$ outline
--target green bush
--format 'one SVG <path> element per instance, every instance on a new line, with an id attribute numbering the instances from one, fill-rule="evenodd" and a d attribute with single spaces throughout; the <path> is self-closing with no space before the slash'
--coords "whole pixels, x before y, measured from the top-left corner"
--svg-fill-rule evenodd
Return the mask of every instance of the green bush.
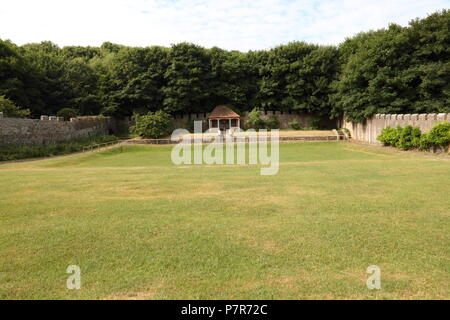
<path id="1" fill-rule="evenodd" d="M 252 129 L 259 130 L 265 128 L 265 121 L 261 118 L 262 116 L 262 110 L 258 108 L 254 108 L 248 115 L 248 119 L 246 120 L 245 125 L 246 129 Z"/>
<path id="2" fill-rule="evenodd" d="M 450 123 L 440 123 L 435 126 L 432 129 L 429 133 L 427 137 L 427 138 L 432 145 L 437 147 L 446 148 L 449 146 L 450 142 Z"/>
<path id="3" fill-rule="evenodd" d="M 432 148 L 433 144 L 430 138 L 428 133 L 424 133 L 421 137 L 419 144 L 419 150 L 425 151 L 429 151 Z"/>
<path id="4" fill-rule="evenodd" d="M 382 142 L 384 146 L 397 146 L 398 143 L 400 139 L 400 134 L 402 130 L 402 129 L 399 125 L 397 128 L 387 127 L 381 131 L 381 133 L 377 138 L 378 141 Z"/>
<path id="5" fill-rule="evenodd" d="M 268 119 L 264 121 L 264 128 L 269 130 L 274 129 L 279 129 L 280 126 L 278 118 L 274 115 L 273 115 L 268 118 Z"/>
<path id="6" fill-rule="evenodd" d="M 315 117 L 312 117 L 311 121 L 311 125 L 313 129 L 311 130 L 316 130 L 321 128 L 321 118 L 317 116 L 313 116 Z"/>
<path id="7" fill-rule="evenodd" d="M 422 134 L 420 128 L 414 127 L 413 127 L 409 125 L 400 130 L 399 133 L 399 139 L 396 145 L 396 147 L 397 147 L 403 150 L 408 150 L 415 149 L 419 148 Z"/>
<path id="8" fill-rule="evenodd" d="M 133 118 L 135 125 L 130 128 L 131 132 L 140 136 L 144 138 L 160 138 L 169 135 L 172 130 L 173 126 L 173 121 L 171 116 L 167 113 L 161 110 L 154 112 L 150 112 L 145 115 L 134 114 Z"/>
<path id="9" fill-rule="evenodd" d="M 0 161 L 10 161 L 31 158 L 61 155 L 82 151 L 84 147 L 86 147 L 102 143 L 116 141 L 117 137 L 109 135 L 104 135 L 83 139 L 79 139 L 71 141 L 45 145 L 0 145 Z"/>
<path id="10" fill-rule="evenodd" d="M 299 122 L 295 120 L 292 121 L 287 124 L 293 129 L 296 130 L 300 130 L 301 128 L 301 126 Z"/>
<path id="11" fill-rule="evenodd" d="M 275 115 L 271 115 L 267 120 L 262 119 L 263 110 L 262 112 L 262 110 L 258 108 L 254 108 L 248 115 L 248 119 L 245 123 L 245 128 L 248 129 L 256 129 L 254 130 L 266 129 L 270 130 L 271 129 L 278 129 L 280 125 L 278 119 Z"/>
<path id="12" fill-rule="evenodd" d="M 344 132 L 348 135 L 350 136 L 351 133 L 349 129 L 345 128 L 343 128 L 339 129 L 343 132 Z"/>
<path id="13" fill-rule="evenodd" d="M 70 108 L 63 108 L 57 112 L 57 116 L 59 117 L 63 117 L 65 121 L 69 121 L 71 117 L 72 118 L 75 118 L 78 114 L 77 110 Z"/>
<path id="14" fill-rule="evenodd" d="M 4 112 L 3 113 L 5 117 L 18 118 L 25 118 L 29 117 L 30 113 L 30 109 L 22 109 L 16 105 L 15 106 L 14 102 L 8 99 L 3 95 L 0 95 L 0 112 Z"/>
<path id="15" fill-rule="evenodd" d="M 395 128 L 388 127 L 382 130 L 381 134 L 376 138 L 386 146 L 393 146 L 404 150 L 419 149 L 424 151 L 428 151 L 432 148 L 441 148 L 445 150 L 447 149 L 450 143 L 450 123 L 440 123 L 435 125 L 429 133 L 422 134 L 419 128 L 408 126 L 402 128 L 399 126 Z"/>

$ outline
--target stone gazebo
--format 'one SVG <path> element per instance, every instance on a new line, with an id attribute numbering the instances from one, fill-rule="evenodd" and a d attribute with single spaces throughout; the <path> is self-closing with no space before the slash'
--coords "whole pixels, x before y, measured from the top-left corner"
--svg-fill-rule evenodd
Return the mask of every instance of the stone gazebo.
<path id="1" fill-rule="evenodd" d="M 209 126 L 210 129 L 217 129 L 220 131 L 225 131 L 229 129 L 236 130 L 240 128 L 240 117 L 237 113 L 225 106 L 220 105 L 213 110 L 208 118 Z"/>

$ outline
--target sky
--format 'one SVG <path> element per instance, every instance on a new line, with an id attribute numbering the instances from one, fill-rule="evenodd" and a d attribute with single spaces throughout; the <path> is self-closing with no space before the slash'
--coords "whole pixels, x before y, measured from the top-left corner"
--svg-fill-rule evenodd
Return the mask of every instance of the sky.
<path id="1" fill-rule="evenodd" d="M 133 46 L 147 46 L 158 45 L 167 46 L 184 41 L 194 43 L 209 48 L 215 46 L 225 49 L 242 51 L 267 49 L 294 41 L 303 41 L 320 44 L 335 45 L 360 32 L 388 27 L 389 23 L 396 23 L 405 26 L 414 18 L 423 18 L 437 10 L 450 9 L 450 0 L 255 0 L 251 1 L 245 0 L 2 0 L 0 7 L 0 39 L 8 39 L 19 45 L 27 43 L 49 40 L 61 46 L 71 45 L 98 46 L 106 41 Z"/>

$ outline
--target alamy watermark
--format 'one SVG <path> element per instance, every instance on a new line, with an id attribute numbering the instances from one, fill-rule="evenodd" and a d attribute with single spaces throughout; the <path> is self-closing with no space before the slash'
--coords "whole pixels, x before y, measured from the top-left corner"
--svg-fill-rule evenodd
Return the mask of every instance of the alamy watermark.
<path id="1" fill-rule="evenodd" d="M 381 270 L 378 266 L 374 265 L 372 265 L 367 268 L 366 273 L 371 274 L 368 278 L 366 282 L 367 288 L 370 290 L 380 290 L 381 288 Z"/>
<path id="2" fill-rule="evenodd" d="M 78 291 L 81 287 L 81 270 L 79 266 L 75 265 L 69 265 L 66 270 L 66 273 L 71 274 L 67 279 L 66 282 L 67 289 L 72 290 L 77 289 Z"/>
<path id="3" fill-rule="evenodd" d="M 279 169 L 279 130 L 261 130 L 258 132 L 252 129 L 245 131 L 240 129 L 223 131 L 211 129 L 203 133 L 201 121 L 194 121 L 194 135 L 185 129 L 177 129 L 172 133 L 171 140 L 175 142 L 179 142 L 173 149 L 171 155 L 172 162 L 177 165 L 205 164 L 210 165 L 216 164 L 219 165 L 244 165 L 246 164 L 255 165 L 259 164 L 267 167 L 262 167 L 260 171 L 261 175 L 274 175 L 278 173 Z M 202 146 L 206 143 L 206 147 Z"/>

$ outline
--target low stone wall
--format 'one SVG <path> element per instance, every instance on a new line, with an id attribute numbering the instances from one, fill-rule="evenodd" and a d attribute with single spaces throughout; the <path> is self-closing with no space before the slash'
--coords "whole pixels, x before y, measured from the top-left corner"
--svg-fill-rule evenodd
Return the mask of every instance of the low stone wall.
<path id="1" fill-rule="evenodd" d="M 353 139 L 360 141 L 372 143 L 380 143 L 376 138 L 380 135 L 381 131 L 388 126 L 393 127 L 401 126 L 402 127 L 409 125 L 420 128 L 422 132 L 429 132 L 437 123 L 444 122 L 450 122 L 450 113 L 441 113 L 439 114 L 377 114 L 363 123 L 355 123 L 344 121 L 344 128 L 347 128 L 350 132 Z"/>
<path id="2" fill-rule="evenodd" d="M 303 127 L 312 127 L 312 119 L 314 115 L 298 112 L 292 111 L 291 113 L 287 112 L 275 111 L 267 111 L 263 113 L 262 119 L 266 120 L 273 115 L 276 116 L 280 124 L 280 129 L 290 129 L 289 122 L 296 121 Z M 175 115 L 174 119 L 174 123 L 176 128 L 187 128 L 187 123 L 192 120 L 199 121 L 203 121 L 203 129 L 208 128 L 208 120 L 209 113 L 199 113 L 197 114 L 191 114 Z M 243 127 L 245 123 L 248 118 L 248 112 L 245 112 L 241 117 L 241 127 Z M 336 121 L 332 120 L 330 121 L 333 123 Z M 328 120 L 326 121 L 328 125 Z"/>
<path id="3" fill-rule="evenodd" d="M 298 136 L 279 136 L 278 141 L 281 142 L 296 142 L 300 141 L 304 142 L 313 141 L 334 141 L 341 140 L 341 137 L 336 130 L 332 130 L 334 131 L 330 131 L 330 134 L 320 135 Z M 123 141 L 123 144 L 134 144 L 138 145 L 147 144 L 177 144 L 181 142 L 177 141 L 173 141 L 170 139 L 164 138 L 166 139 L 132 139 Z M 251 143 L 249 137 L 242 137 L 239 139 L 235 137 L 232 139 L 233 143 Z M 200 139 L 200 142 L 195 141 L 191 137 L 191 143 L 211 144 L 211 137 L 203 139 Z M 271 137 L 268 135 L 265 141 L 271 141 Z M 188 139 L 183 141 L 190 141 Z"/>
<path id="4" fill-rule="evenodd" d="M 5 118 L 0 114 L 0 144 L 30 144 L 41 145 L 87 137 L 98 135 L 109 134 L 113 127 L 113 123 L 111 119 L 106 117 L 83 117 L 71 118 L 70 121 L 65 121 L 61 118 L 55 117 L 42 116 L 41 119 L 31 119 Z"/>

